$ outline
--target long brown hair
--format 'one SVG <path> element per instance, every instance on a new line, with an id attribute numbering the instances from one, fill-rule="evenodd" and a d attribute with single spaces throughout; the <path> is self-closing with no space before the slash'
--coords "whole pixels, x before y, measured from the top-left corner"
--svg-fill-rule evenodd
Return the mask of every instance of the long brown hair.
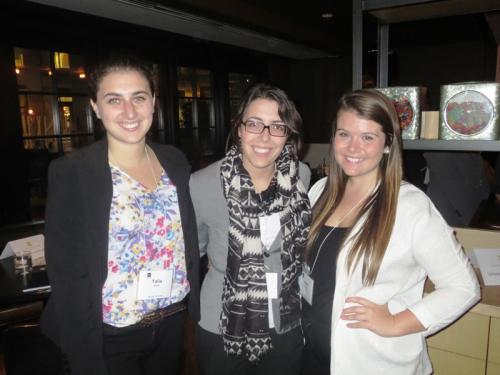
<path id="1" fill-rule="evenodd" d="M 337 119 L 340 112 L 344 111 L 352 112 L 364 119 L 374 121 L 380 125 L 385 135 L 385 146 L 389 147 L 389 152 L 384 154 L 379 166 L 378 187 L 367 199 L 355 219 L 354 224 L 365 217 L 363 224 L 359 230 L 352 237 L 352 246 L 347 258 L 347 268 L 350 273 L 361 259 L 363 263 L 362 276 L 364 285 L 373 285 L 375 281 L 393 229 L 395 220 L 399 190 L 403 175 L 402 168 L 402 150 L 399 121 L 393 103 L 381 93 L 372 89 L 355 90 L 346 94 L 340 99 L 337 114 Z M 328 179 L 324 190 L 313 208 L 313 219 L 306 251 L 307 256 L 321 228 L 339 205 L 343 197 L 348 178 L 336 161 L 334 155 L 334 141 L 337 125 L 337 120 L 333 123 L 329 157 L 330 162 Z M 352 227 L 345 237 L 350 237 Z"/>

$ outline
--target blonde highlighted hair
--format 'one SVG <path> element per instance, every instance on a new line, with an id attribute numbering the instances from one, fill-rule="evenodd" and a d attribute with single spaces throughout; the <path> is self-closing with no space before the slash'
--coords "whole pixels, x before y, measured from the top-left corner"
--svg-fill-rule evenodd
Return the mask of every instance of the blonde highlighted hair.
<path id="1" fill-rule="evenodd" d="M 353 226 L 346 235 L 344 240 L 350 237 L 351 246 L 347 259 L 347 268 L 350 273 L 358 263 L 362 260 L 362 276 L 364 285 L 373 285 L 375 281 L 394 227 L 399 190 L 403 176 L 402 167 L 402 146 L 399 121 L 392 101 L 378 91 L 371 89 L 355 90 L 346 94 L 340 99 L 337 114 L 337 119 L 341 112 L 351 112 L 364 119 L 374 121 L 380 125 L 385 136 L 385 146 L 389 148 L 389 153 L 384 153 L 379 166 L 378 186 L 363 204 L 355 219 Z M 334 141 L 337 125 L 336 119 L 333 124 L 329 156 L 329 174 L 324 190 L 313 208 L 313 219 L 306 251 L 307 258 L 321 228 L 331 216 L 342 200 L 348 178 L 336 161 L 334 155 Z M 355 233 L 351 233 L 356 223 L 363 219 L 362 227 Z"/>

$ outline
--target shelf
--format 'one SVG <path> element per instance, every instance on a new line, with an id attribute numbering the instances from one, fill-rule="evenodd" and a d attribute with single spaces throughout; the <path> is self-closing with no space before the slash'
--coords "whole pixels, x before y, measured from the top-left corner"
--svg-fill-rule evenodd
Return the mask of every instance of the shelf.
<path id="1" fill-rule="evenodd" d="M 489 151 L 500 152 L 500 141 L 490 140 L 403 140 L 403 148 L 406 150 L 424 150 L 447 151 Z"/>
<path id="2" fill-rule="evenodd" d="M 419 0 L 365 0 L 363 3 L 363 10 L 368 11 L 371 15 L 376 17 L 380 22 L 389 24 L 403 22 L 422 20 L 436 18 L 493 12 L 499 10 L 498 0 L 477 0 L 473 1 L 455 0 L 443 0 L 439 1 Z"/>

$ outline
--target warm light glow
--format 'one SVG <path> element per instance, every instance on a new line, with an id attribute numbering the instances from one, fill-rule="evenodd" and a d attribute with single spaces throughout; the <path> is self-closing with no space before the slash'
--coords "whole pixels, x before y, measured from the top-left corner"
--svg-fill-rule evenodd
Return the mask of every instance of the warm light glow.
<path id="1" fill-rule="evenodd" d="M 87 78 L 86 77 L 85 73 L 80 73 L 79 76 L 80 80 L 81 79 Z"/>
<path id="2" fill-rule="evenodd" d="M 54 64 L 56 69 L 69 69 L 70 67 L 70 58 L 68 53 L 62 52 L 54 52 Z"/>
<path id="3" fill-rule="evenodd" d="M 16 56 L 15 57 L 15 66 L 16 68 L 20 68 L 24 67 L 24 57 L 22 53 L 21 53 Z"/>
<path id="4" fill-rule="evenodd" d="M 15 71 L 16 74 L 20 74 L 20 69 L 16 68 Z"/>
<path id="5" fill-rule="evenodd" d="M 30 115 L 34 115 L 34 110 L 30 108 L 29 110 L 28 108 L 28 114 Z"/>
<path id="6" fill-rule="evenodd" d="M 52 76 L 52 74 L 53 74 L 51 70 L 48 70 L 47 74 L 50 76 Z"/>
<path id="7" fill-rule="evenodd" d="M 66 127 L 70 127 L 71 123 L 70 124 L 71 116 L 71 111 L 69 106 L 63 106 L 62 108 L 63 112 L 63 116 L 66 123 Z"/>

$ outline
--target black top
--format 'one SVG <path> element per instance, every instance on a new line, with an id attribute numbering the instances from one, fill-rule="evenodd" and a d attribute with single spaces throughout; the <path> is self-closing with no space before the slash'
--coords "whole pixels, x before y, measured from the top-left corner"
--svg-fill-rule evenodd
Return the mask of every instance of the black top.
<path id="1" fill-rule="evenodd" d="M 330 360 L 331 317 L 336 274 L 336 261 L 340 246 L 348 228 L 335 228 L 324 225 L 321 229 L 308 257 L 308 264 L 311 269 L 315 261 L 315 264 L 310 275 L 314 281 L 313 294 L 313 306 L 309 305 L 304 299 L 302 302 L 302 311 L 303 323 L 306 339 L 306 344 L 315 355 L 318 362 L 329 368 Z"/>

